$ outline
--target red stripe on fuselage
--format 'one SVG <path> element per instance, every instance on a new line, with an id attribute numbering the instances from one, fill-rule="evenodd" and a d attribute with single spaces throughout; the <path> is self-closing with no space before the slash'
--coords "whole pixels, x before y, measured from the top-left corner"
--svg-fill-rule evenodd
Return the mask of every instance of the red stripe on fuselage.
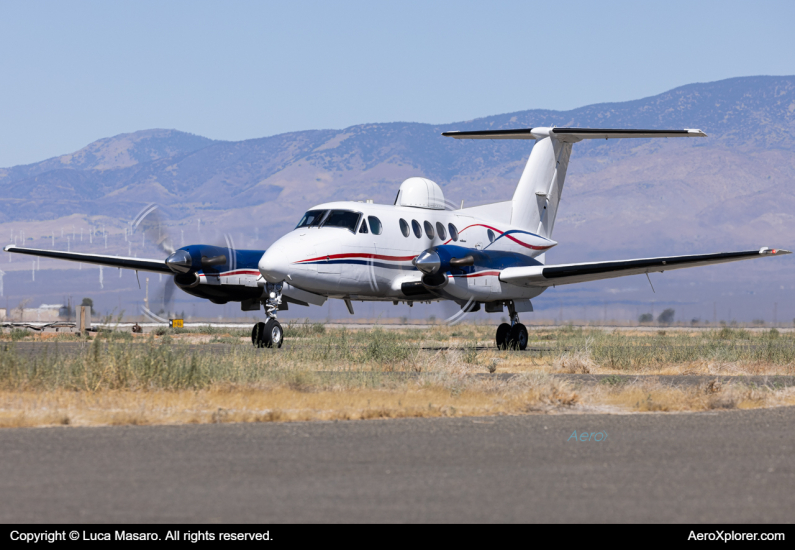
<path id="1" fill-rule="evenodd" d="M 255 275 L 259 276 L 261 272 L 250 270 L 237 270 L 233 271 L 215 274 L 209 274 L 209 276 L 218 276 L 223 277 L 221 276 L 240 275 Z M 200 273 L 199 276 L 208 276 L 208 274 Z"/>
<path id="2" fill-rule="evenodd" d="M 417 255 L 407 256 L 391 256 L 363 253 L 350 253 L 348 254 L 337 254 L 327 255 L 293 262 L 297 264 L 314 261 L 330 259 L 364 258 L 381 260 L 398 261 L 412 261 Z"/>
<path id="3" fill-rule="evenodd" d="M 471 274 L 458 276 L 459 275 L 450 275 L 450 277 L 457 278 L 471 278 L 485 276 L 499 276 L 500 272 L 498 271 L 482 271 L 484 272 L 479 272 Z"/>
<path id="4" fill-rule="evenodd" d="M 459 234 L 464 232 L 467 228 L 478 226 L 493 230 L 499 233 L 503 236 L 513 241 L 522 246 L 535 250 L 545 250 L 553 247 L 552 245 L 544 247 L 530 245 L 519 240 L 510 235 L 505 235 L 504 232 L 494 227 L 483 224 L 473 224 L 466 227 L 459 232 Z M 448 239 L 444 244 L 449 244 L 453 239 Z"/>

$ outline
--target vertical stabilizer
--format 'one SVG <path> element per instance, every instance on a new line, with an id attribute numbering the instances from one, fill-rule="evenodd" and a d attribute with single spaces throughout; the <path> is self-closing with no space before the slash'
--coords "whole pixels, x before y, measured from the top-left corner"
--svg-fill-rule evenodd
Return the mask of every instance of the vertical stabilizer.
<path id="1" fill-rule="evenodd" d="M 489 130 L 477 131 L 457 131 L 443 132 L 443 136 L 452 137 L 456 139 L 521 139 L 538 141 L 533 148 L 514 195 L 511 204 L 511 225 L 531 232 L 546 238 L 551 239 L 571 152 L 572 144 L 585 139 L 659 138 L 680 137 L 706 137 L 705 133 L 697 129 L 669 130 L 567 128 L 541 127 L 537 128 Z"/>
<path id="2" fill-rule="evenodd" d="M 538 140 L 532 150 L 512 200 L 511 225 L 537 234 L 547 238 L 551 237 L 573 144 L 560 141 L 550 136 Z"/>

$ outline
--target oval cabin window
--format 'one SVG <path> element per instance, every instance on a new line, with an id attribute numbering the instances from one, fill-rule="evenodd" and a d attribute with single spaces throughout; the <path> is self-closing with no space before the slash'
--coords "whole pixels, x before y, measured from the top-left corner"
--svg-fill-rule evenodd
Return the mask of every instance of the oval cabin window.
<path id="1" fill-rule="evenodd" d="M 403 219 L 401 217 L 400 221 L 400 225 L 401 233 L 402 233 L 404 237 L 409 237 L 410 231 L 408 223 Z"/>
<path id="2" fill-rule="evenodd" d="M 447 237 L 444 225 L 440 222 L 436 222 L 436 230 L 440 240 L 444 241 L 448 238 Z"/>
<path id="3" fill-rule="evenodd" d="M 426 221 L 425 220 L 424 225 L 425 232 L 428 237 L 428 238 L 433 239 L 435 234 L 434 235 L 434 230 L 433 226 L 430 222 Z"/>
<path id="4" fill-rule="evenodd" d="M 417 238 L 421 238 L 422 236 L 422 230 L 421 226 L 418 221 L 414 220 L 412 220 L 412 228 L 414 233 Z"/>
<path id="5" fill-rule="evenodd" d="M 450 235 L 450 236 L 452 240 L 457 242 L 459 238 L 458 230 L 457 230 L 456 226 L 449 222 L 448 227 Z"/>

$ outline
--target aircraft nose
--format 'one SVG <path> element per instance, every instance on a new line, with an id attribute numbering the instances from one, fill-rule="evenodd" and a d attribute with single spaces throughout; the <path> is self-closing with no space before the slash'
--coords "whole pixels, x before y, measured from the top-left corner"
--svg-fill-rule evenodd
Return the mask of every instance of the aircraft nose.
<path id="1" fill-rule="evenodd" d="M 275 243 L 263 255 L 258 264 L 259 271 L 266 280 L 271 283 L 278 283 L 284 281 L 288 275 L 289 263 L 286 255 L 282 247 Z"/>

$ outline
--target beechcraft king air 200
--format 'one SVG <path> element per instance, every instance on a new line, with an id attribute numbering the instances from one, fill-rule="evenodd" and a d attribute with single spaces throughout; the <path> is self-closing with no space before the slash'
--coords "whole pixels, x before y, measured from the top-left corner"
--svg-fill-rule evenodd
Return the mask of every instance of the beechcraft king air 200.
<path id="1" fill-rule="evenodd" d="M 450 300 L 460 305 L 463 313 L 483 308 L 490 313 L 509 311 L 510 322 L 499 325 L 495 340 L 499 348 L 526 349 L 528 334 L 518 314 L 533 311 L 531 300 L 552 286 L 787 254 L 791 252 L 767 247 L 749 251 L 553 265 L 545 264 L 545 252 L 557 244 L 551 238 L 573 144 L 587 139 L 707 137 L 701 130 L 627 130 L 542 127 L 526 129 L 450 132 L 441 135 L 458 139 L 523 139 L 536 141 L 511 200 L 456 210 L 447 210 L 441 187 L 429 180 L 415 176 L 402 183 L 393 205 L 352 202 L 332 202 L 311 207 L 293 230 L 276 241 L 267 251 L 236 251 L 196 244 L 176 250 L 163 261 L 50 251 L 7 246 L 6 251 L 126 268 L 174 274 L 176 285 L 188 293 L 220 303 L 239 300 L 245 311 L 265 307 L 267 321 L 252 328 L 252 342 L 259 347 L 281 346 L 283 333 L 276 314 L 289 303 L 322 305 L 329 298 L 343 299 L 352 314 L 354 301 L 416 302 Z"/>

